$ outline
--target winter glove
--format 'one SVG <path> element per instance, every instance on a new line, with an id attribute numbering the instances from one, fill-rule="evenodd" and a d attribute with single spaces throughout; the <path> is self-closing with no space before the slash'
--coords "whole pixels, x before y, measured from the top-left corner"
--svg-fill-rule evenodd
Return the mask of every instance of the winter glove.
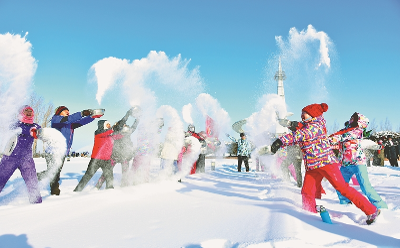
<path id="1" fill-rule="evenodd" d="M 35 139 L 39 138 L 37 136 L 37 129 L 34 127 L 33 126 L 30 130 L 30 134 L 33 138 L 34 136 L 34 140 Z"/>
<path id="2" fill-rule="evenodd" d="M 281 140 L 279 139 L 277 139 L 272 143 L 271 147 L 271 151 L 274 155 L 276 153 L 283 144 Z"/>
<path id="3" fill-rule="evenodd" d="M 81 113 L 81 116 L 88 116 L 92 114 L 92 111 L 89 109 L 85 110 L 84 109 Z"/>
<path id="4" fill-rule="evenodd" d="M 295 121 L 291 121 L 289 126 L 288 129 L 294 132 L 295 130 L 296 132 L 298 125 L 299 127 L 299 122 Z"/>

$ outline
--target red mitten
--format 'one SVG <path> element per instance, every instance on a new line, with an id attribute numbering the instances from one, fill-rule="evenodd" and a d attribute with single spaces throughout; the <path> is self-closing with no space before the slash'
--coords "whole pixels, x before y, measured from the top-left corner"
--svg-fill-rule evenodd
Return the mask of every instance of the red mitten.
<path id="1" fill-rule="evenodd" d="M 37 139 L 37 129 L 34 127 L 33 126 L 30 130 L 30 134 L 33 138 L 34 136 L 34 139 Z"/>

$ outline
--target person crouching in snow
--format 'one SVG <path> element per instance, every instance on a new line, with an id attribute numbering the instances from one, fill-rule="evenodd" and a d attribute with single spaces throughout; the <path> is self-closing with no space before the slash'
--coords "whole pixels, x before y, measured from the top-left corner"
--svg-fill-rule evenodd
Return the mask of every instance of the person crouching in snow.
<path id="1" fill-rule="evenodd" d="M 351 178 L 355 174 L 358 182 L 362 191 L 367 197 L 370 202 L 378 208 L 387 208 L 387 205 L 376 192 L 374 188 L 371 186 L 368 175 L 366 164 L 366 156 L 361 146 L 361 141 L 363 138 L 364 129 L 369 125 L 369 119 L 363 115 L 356 112 L 351 117 L 347 126 L 343 129 L 331 135 L 330 140 L 332 145 L 339 144 L 340 152 L 339 158 L 341 163 L 341 167 L 340 170 L 346 183 L 348 183 Z M 348 204 L 352 202 L 338 191 L 337 192 L 340 204 Z"/>
<path id="2" fill-rule="evenodd" d="M 38 181 L 36 173 L 35 164 L 32 155 L 32 146 L 33 142 L 37 137 L 37 132 L 41 127 L 37 124 L 33 122 L 34 118 L 34 111 L 31 107 L 26 105 L 21 110 L 19 114 L 19 121 L 11 127 L 13 129 L 22 128 L 22 132 L 18 135 L 16 145 L 10 155 L 3 155 L 0 164 L 0 193 L 7 182 L 17 168 L 19 169 L 27 187 L 29 199 L 30 203 L 34 204 L 43 202 L 38 185 Z"/>
<path id="3" fill-rule="evenodd" d="M 100 167 L 102 170 L 105 178 L 106 184 L 106 189 L 113 189 L 113 169 L 111 165 L 111 158 L 113 147 L 114 140 L 122 138 L 122 135 L 113 135 L 114 129 L 119 132 L 122 127 L 118 126 L 111 128 L 111 124 L 105 120 L 98 120 L 98 128 L 95 132 L 94 144 L 91 157 L 87 170 L 83 176 L 74 190 L 75 192 L 79 192 L 83 190 L 86 185 L 97 171 Z"/>
<path id="4" fill-rule="evenodd" d="M 372 204 L 356 190 L 348 185 L 344 180 L 338 166 L 338 160 L 334 155 L 327 136 L 326 126 L 326 122 L 322 114 L 328 110 L 328 106 L 325 102 L 321 104 L 312 104 L 303 108 L 301 116 L 303 126 L 299 129 L 283 136 L 274 141 L 270 148 L 272 154 L 275 154 L 280 147 L 299 144 L 303 153 L 303 159 L 306 169 L 302 190 L 302 206 L 305 210 L 316 213 L 316 206 L 315 193 L 318 186 L 324 177 L 330 182 L 333 187 L 350 200 L 367 215 L 367 224 L 372 224 L 380 213 L 380 210 Z"/>

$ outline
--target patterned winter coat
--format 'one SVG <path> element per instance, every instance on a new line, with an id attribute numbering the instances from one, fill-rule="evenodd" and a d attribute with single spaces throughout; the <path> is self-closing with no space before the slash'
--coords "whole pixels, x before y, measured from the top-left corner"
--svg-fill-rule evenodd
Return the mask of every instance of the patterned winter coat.
<path id="1" fill-rule="evenodd" d="M 363 115 L 358 113 L 358 127 L 353 128 L 347 127 L 334 134 L 330 137 L 330 141 L 332 145 L 339 145 L 339 158 L 341 162 L 342 166 L 357 165 L 366 165 L 366 156 L 364 151 L 361 146 L 361 141 L 363 138 L 363 131 L 367 126 L 369 124 L 369 120 Z"/>
<path id="2" fill-rule="evenodd" d="M 307 171 L 323 167 L 323 166 L 334 163 L 338 163 L 337 158 L 335 157 L 330 145 L 326 130 L 326 122 L 322 115 L 321 116 L 315 117 L 308 121 L 302 123 L 303 125 L 300 129 L 285 135 L 279 138 L 282 142 L 283 146 L 287 146 L 294 145 L 298 144 L 302 150 L 305 167 L 306 171 Z"/>
<path id="3" fill-rule="evenodd" d="M 248 139 L 239 139 L 238 141 L 234 138 L 230 136 L 229 137 L 232 141 L 237 143 L 238 144 L 237 155 L 240 156 L 245 156 L 249 157 L 251 153 L 251 144 L 246 140 Z"/>

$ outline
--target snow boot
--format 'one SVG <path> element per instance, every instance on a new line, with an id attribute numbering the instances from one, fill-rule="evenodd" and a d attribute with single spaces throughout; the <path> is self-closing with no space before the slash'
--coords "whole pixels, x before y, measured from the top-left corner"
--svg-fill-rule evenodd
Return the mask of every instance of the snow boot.
<path id="1" fill-rule="evenodd" d="M 369 225 L 375 222 L 377 217 L 380 215 L 381 210 L 379 209 L 377 209 L 375 213 L 372 214 L 367 216 L 366 224 L 367 223 Z"/>
<path id="2" fill-rule="evenodd" d="M 51 195 L 60 195 L 60 191 L 61 192 L 59 188 L 51 188 Z"/>

